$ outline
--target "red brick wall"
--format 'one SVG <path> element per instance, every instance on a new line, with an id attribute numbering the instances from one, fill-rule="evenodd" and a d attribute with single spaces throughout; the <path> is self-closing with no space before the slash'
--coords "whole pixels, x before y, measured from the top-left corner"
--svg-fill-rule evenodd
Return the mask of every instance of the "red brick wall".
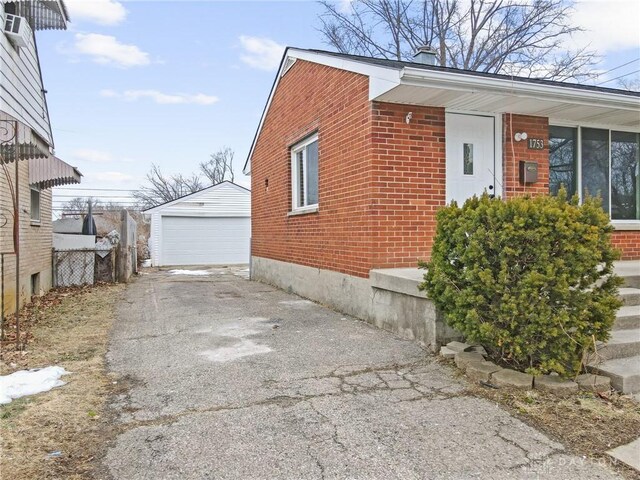
<path id="1" fill-rule="evenodd" d="M 371 170 L 371 106 L 368 100 L 368 79 L 364 76 L 298 60 L 280 81 L 278 88 L 274 95 L 252 158 L 252 255 L 342 272 L 359 276 L 367 276 L 372 264 L 372 240 L 370 216 Z M 319 212 L 288 217 L 291 207 L 290 146 L 308 134 L 317 130 L 319 137 Z"/>
<path id="2" fill-rule="evenodd" d="M 373 194 L 371 210 L 374 234 L 373 249 L 373 268 L 411 267 L 416 266 L 417 260 L 429 257 L 435 231 L 435 211 L 445 203 L 445 113 L 443 108 L 422 107 L 383 103 L 373 103 L 372 145 Z M 413 115 L 409 124 L 405 123 L 406 116 L 410 111 Z"/>
<path id="3" fill-rule="evenodd" d="M 528 116 L 504 114 L 503 119 L 503 198 L 526 195 L 549 194 L 548 122 L 548 118 Z M 538 179 L 537 183 L 522 185 L 519 180 L 519 163 L 522 160 L 538 162 Z M 544 150 L 529 150 L 527 141 L 514 141 L 514 135 L 519 132 L 526 132 L 529 138 L 543 139 L 545 146 Z"/>
<path id="4" fill-rule="evenodd" d="M 443 108 L 408 106 L 368 101 L 368 79 L 360 75 L 298 60 L 281 80 L 273 98 L 252 158 L 252 255 L 367 277 L 371 268 L 409 267 L 416 265 L 417 260 L 429 256 L 435 230 L 435 212 L 445 201 L 445 118 Z M 503 119 L 503 196 L 546 194 L 549 188 L 548 153 L 548 122 L 546 118 L 504 114 Z M 319 212 L 291 216 L 290 146 L 316 130 L 319 137 Z M 624 251 L 624 258 L 640 258 L 640 232 L 618 232 L 613 235 L 613 243 Z M 536 161 L 538 165 L 538 183 L 527 185 L 520 185 L 517 165 L 520 160 Z M 545 150 L 528 150 L 526 141 L 514 142 L 513 135 L 522 131 L 545 142 Z M 408 111 L 413 113 L 409 125 L 405 120 Z"/>
<path id="5" fill-rule="evenodd" d="M 612 244 L 617 248 L 621 250 L 623 260 L 640 259 L 640 231 L 619 231 L 621 230 L 613 232 L 612 237 Z"/>

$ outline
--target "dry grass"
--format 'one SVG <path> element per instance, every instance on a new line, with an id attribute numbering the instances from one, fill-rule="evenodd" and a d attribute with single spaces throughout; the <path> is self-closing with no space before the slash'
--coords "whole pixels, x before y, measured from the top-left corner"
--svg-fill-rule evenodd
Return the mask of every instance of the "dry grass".
<path id="1" fill-rule="evenodd" d="M 109 425 L 104 413 L 105 401 L 114 388 L 113 380 L 106 374 L 104 358 L 107 349 L 108 337 L 114 317 L 114 306 L 124 286 L 120 285 L 104 285 L 96 287 L 52 292 L 35 307 L 28 308 L 22 321 L 28 342 L 24 351 L 11 350 L 12 343 L 3 345 L 1 372 L 6 374 L 19 369 L 58 365 L 73 373 L 64 377 L 67 385 L 42 394 L 22 398 L 0 408 L 0 426 L 2 450 L 0 461 L 0 476 L 14 480 L 29 479 L 72 479 L 89 478 L 95 465 L 94 460 L 108 439 Z M 60 457 L 50 457 L 50 452 L 61 451 Z"/>
<path id="2" fill-rule="evenodd" d="M 602 396 L 585 392 L 561 399 L 556 396 L 537 391 L 518 391 L 501 389 L 497 390 L 484 388 L 480 386 L 472 386 L 471 394 L 487 398 L 505 407 L 509 411 L 521 419 L 537 428 L 566 446 L 573 453 L 610 466 L 629 479 L 640 479 L 640 473 L 620 463 L 616 463 L 606 455 L 606 451 L 635 440 L 640 433 L 640 405 L 629 398 L 613 392 Z"/>

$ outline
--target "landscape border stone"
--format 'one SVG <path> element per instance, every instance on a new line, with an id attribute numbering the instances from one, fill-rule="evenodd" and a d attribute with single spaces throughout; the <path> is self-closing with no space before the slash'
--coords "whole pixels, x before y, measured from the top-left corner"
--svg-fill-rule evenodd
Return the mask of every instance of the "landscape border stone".
<path id="1" fill-rule="evenodd" d="M 530 390 L 533 389 L 533 375 L 521 372 L 511 369 L 503 369 L 492 374 L 490 380 L 491 383 L 499 387 L 505 387 L 509 388 Z"/>
<path id="2" fill-rule="evenodd" d="M 543 375 L 534 377 L 534 388 L 544 392 L 552 393 L 558 396 L 566 396 L 579 392 L 579 386 L 575 381 L 568 380 L 556 375 Z"/>
<path id="3" fill-rule="evenodd" d="M 605 376 L 588 373 L 586 374 L 582 374 L 576 377 L 576 383 L 579 385 L 580 389 L 593 392 L 605 392 L 611 390 L 611 379 Z"/>

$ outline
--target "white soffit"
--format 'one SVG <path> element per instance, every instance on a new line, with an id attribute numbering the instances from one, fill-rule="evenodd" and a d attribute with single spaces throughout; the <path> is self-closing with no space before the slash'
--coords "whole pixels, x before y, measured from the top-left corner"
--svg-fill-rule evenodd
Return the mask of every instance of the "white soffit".
<path id="1" fill-rule="evenodd" d="M 558 120 L 580 123 L 597 123 L 636 129 L 640 129 L 640 98 L 628 95 L 606 92 L 563 87 L 528 82 L 427 70 L 403 68 L 400 84 L 391 88 L 377 96 L 374 100 L 395 103 L 443 107 L 447 109 L 497 113 L 509 113 L 549 117 Z"/>

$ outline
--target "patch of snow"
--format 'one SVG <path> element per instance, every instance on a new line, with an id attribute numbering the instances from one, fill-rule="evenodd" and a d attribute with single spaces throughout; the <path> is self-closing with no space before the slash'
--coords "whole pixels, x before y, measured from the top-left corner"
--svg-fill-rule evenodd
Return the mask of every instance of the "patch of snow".
<path id="1" fill-rule="evenodd" d="M 0 376 L 0 404 L 8 404 L 13 400 L 26 396 L 48 391 L 55 387 L 61 386 L 66 384 L 59 378 L 69 373 L 64 368 L 56 366 L 52 366 L 40 369 L 24 370 L 18 371 L 6 376 Z"/>
<path id="2" fill-rule="evenodd" d="M 147 259 L 143 261 L 142 266 L 143 267 L 147 268 L 152 266 L 151 263 L 151 259 Z"/>
<path id="3" fill-rule="evenodd" d="M 173 269 L 175 270 L 170 270 L 169 273 L 173 275 L 183 275 L 202 276 L 206 276 L 210 275 L 210 272 L 205 270 L 191 270 Z"/>

